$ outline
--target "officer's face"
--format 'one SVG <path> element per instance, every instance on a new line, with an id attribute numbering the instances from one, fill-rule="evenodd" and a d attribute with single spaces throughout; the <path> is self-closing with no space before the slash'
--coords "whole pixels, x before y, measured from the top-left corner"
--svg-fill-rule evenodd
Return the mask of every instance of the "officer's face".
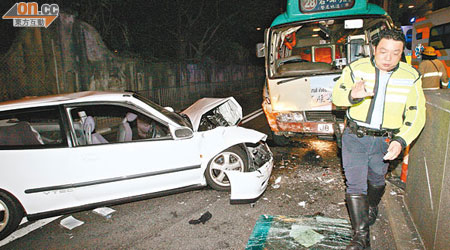
<path id="1" fill-rule="evenodd" d="M 392 70 L 399 62 L 401 58 L 403 51 L 403 42 L 394 40 L 388 39 L 383 38 L 375 48 L 375 62 L 377 67 L 382 71 L 387 72 Z"/>

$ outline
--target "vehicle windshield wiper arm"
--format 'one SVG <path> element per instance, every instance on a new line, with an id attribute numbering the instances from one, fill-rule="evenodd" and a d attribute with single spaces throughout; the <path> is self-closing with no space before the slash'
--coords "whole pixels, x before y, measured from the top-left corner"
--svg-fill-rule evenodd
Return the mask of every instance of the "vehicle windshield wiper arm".
<path id="1" fill-rule="evenodd" d="M 304 77 L 305 76 L 301 76 L 299 77 L 295 77 L 288 79 L 277 82 L 277 85 L 283 84 L 289 82 L 299 79 Z"/>

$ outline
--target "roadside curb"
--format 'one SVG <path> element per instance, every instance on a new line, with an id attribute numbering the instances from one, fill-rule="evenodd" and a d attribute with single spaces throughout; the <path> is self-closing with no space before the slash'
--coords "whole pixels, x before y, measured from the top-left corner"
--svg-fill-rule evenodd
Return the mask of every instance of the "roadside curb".
<path id="1" fill-rule="evenodd" d="M 423 245 L 420 241 L 420 237 L 415 230 L 409 213 L 404 203 L 404 191 L 396 187 L 392 184 L 390 182 L 386 182 L 386 192 L 383 201 L 385 209 L 385 213 L 392 232 L 396 247 L 397 250 L 424 249 Z"/>

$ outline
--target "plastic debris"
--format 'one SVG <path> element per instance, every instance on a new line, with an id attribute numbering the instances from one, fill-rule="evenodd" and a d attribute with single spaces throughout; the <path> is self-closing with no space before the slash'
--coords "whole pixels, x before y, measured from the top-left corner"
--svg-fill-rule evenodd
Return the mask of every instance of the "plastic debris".
<path id="1" fill-rule="evenodd" d="M 304 208 L 306 207 L 306 202 L 304 201 L 302 201 L 298 203 L 298 205 Z"/>
<path id="2" fill-rule="evenodd" d="M 390 193 L 391 195 L 395 195 L 398 194 L 394 191 L 391 191 Z"/>
<path id="3" fill-rule="evenodd" d="M 102 216 L 108 219 L 111 218 L 112 212 L 113 214 L 116 210 L 106 207 L 99 207 L 101 208 L 97 208 L 93 210 L 94 213 Z"/>
<path id="4" fill-rule="evenodd" d="M 326 180 L 325 183 L 330 183 L 334 181 L 334 177 L 333 179 Z"/>
<path id="5" fill-rule="evenodd" d="M 275 181 L 275 184 L 279 184 L 281 182 L 281 178 L 283 177 L 279 176 Z"/>
<path id="6" fill-rule="evenodd" d="M 84 222 L 74 218 L 73 216 L 70 216 L 65 218 L 60 221 L 60 225 L 70 230 L 74 229 L 75 228 L 84 224 Z"/>
<path id="7" fill-rule="evenodd" d="M 201 224 L 199 223 L 205 224 L 206 222 L 207 221 L 212 218 L 212 214 L 208 211 L 204 213 L 200 218 L 195 220 L 193 219 L 189 221 L 189 224 Z"/>

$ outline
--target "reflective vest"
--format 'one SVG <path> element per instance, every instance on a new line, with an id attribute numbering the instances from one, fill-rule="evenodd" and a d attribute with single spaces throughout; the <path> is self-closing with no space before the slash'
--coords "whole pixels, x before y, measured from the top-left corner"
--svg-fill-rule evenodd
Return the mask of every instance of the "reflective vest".
<path id="1" fill-rule="evenodd" d="M 432 60 L 423 60 L 419 65 L 418 71 L 422 74 L 422 86 L 424 90 L 439 89 L 440 87 L 440 82 L 442 81 L 443 88 L 447 88 L 449 80 L 447 74 L 445 67 L 441 61 L 437 59 Z"/>
<path id="2" fill-rule="evenodd" d="M 332 94 L 332 102 L 337 106 L 344 106 L 349 107 L 347 115 L 351 120 L 367 123 L 372 114 L 374 101 L 372 97 L 368 97 L 356 100 L 351 98 L 350 93 L 353 85 L 360 80 L 364 80 L 367 91 L 372 92 L 376 95 L 381 94 L 385 94 L 382 129 L 400 129 L 393 139 L 399 141 L 404 148 L 411 143 L 419 134 L 425 123 L 426 116 L 425 109 L 425 98 L 423 93 L 421 80 L 419 72 L 406 63 L 400 62 L 393 71 L 387 83 L 386 93 L 377 93 L 374 90 L 379 78 L 379 71 L 375 66 L 374 62 L 369 58 L 363 58 L 352 63 L 348 66 L 344 68 L 341 76 L 334 86 Z"/>

